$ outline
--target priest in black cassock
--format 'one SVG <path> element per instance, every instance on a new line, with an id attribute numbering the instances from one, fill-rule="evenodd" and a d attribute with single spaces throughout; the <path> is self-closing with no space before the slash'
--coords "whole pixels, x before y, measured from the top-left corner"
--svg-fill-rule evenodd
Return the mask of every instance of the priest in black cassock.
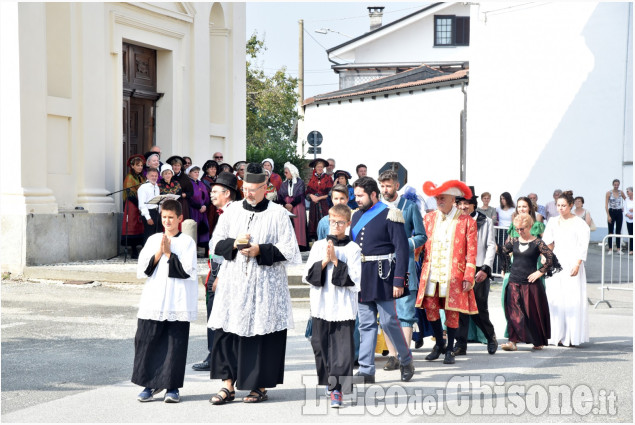
<path id="1" fill-rule="evenodd" d="M 301 258 L 293 228 L 286 209 L 266 199 L 265 175 L 261 164 L 251 163 L 247 168 L 242 189 L 244 201 L 232 203 L 219 218 L 210 246 L 216 254 L 224 258 L 219 274 L 214 304 L 208 324 L 215 331 L 214 342 L 211 356 L 211 379 L 223 379 L 223 388 L 209 399 L 212 404 L 223 404 L 235 399 L 235 388 L 251 391 L 242 401 L 246 403 L 260 402 L 268 399 L 267 389 L 283 383 L 287 330 L 293 327 L 292 309 L 286 269 L 287 264 L 301 264 Z"/>

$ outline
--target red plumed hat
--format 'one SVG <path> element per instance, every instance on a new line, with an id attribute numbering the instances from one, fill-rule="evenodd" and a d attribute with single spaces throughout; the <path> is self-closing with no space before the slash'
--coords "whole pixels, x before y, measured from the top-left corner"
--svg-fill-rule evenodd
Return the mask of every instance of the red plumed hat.
<path id="1" fill-rule="evenodd" d="M 472 192 L 468 186 L 465 183 L 458 180 L 451 180 L 444 183 L 440 186 L 436 187 L 433 182 L 428 181 L 424 183 L 423 188 L 423 192 L 428 196 L 434 196 L 441 195 L 445 194 L 455 196 L 459 196 L 468 199 L 472 197 Z"/>

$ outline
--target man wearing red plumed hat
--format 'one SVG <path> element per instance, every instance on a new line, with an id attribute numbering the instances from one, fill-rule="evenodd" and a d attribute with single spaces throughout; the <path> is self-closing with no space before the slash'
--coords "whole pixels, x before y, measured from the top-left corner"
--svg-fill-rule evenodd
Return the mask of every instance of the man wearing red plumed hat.
<path id="1" fill-rule="evenodd" d="M 455 201 L 456 196 L 467 198 L 473 197 L 470 188 L 461 181 L 451 180 L 437 187 L 431 182 L 426 182 L 423 186 L 424 193 L 429 196 L 434 196 L 437 203 L 437 209 L 425 215 L 424 224 L 428 237 L 425 247 L 425 253 L 416 303 L 416 307 L 426 309 L 426 315 L 433 328 L 436 343 L 431 353 L 425 359 L 430 361 L 438 359 L 441 354 L 446 354 L 443 363 L 452 365 L 455 361 L 452 352 L 457 329 L 459 325 L 459 314 L 478 314 L 478 309 L 473 291 L 477 248 L 477 224 L 468 216 L 464 215 L 456 208 Z M 448 344 L 444 346 L 443 329 L 439 313 L 440 308 L 445 310 Z"/>

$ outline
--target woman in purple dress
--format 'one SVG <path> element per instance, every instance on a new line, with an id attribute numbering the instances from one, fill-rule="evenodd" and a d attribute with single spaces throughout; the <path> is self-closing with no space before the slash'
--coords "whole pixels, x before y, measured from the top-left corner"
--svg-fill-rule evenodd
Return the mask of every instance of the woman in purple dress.
<path id="1" fill-rule="evenodd" d="M 205 257 L 208 253 L 209 231 L 209 224 L 207 216 L 207 209 L 210 203 L 210 199 L 209 192 L 205 184 L 199 180 L 200 167 L 196 165 L 191 165 L 186 171 L 191 183 L 191 192 L 188 193 L 190 218 L 197 222 L 197 245 L 205 248 Z"/>
<path id="2" fill-rule="evenodd" d="M 299 170 L 292 164 L 288 162 L 284 164 L 284 173 L 286 180 L 282 183 L 278 192 L 278 203 L 282 204 L 289 212 L 293 214 L 292 221 L 297 241 L 301 250 L 306 250 L 307 245 L 306 230 L 305 186 L 303 181 L 299 176 Z"/>

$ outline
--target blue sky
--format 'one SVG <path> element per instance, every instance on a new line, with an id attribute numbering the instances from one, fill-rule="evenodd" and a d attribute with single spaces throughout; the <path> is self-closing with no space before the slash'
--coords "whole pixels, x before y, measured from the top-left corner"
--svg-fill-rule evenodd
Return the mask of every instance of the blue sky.
<path id="1" fill-rule="evenodd" d="M 264 39 L 267 49 L 258 59 L 258 63 L 268 73 L 272 73 L 284 66 L 289 74 L 297 77 L 298 69 L 299 27 L 298 23 L 299 19 L 304 19 L 304 42 L 305 98 L 338 89 L 338 80 L 336 74 L 330 69 L 331 63 L 327 60 L 326 50 L 348 40 L 349 36 L 354 38 L 368 31 L 370 23 L 367 6 L 384 6 L 383 24 L 391 22 L 430 4 L 429 2 L 327 2 L 248 2 L 246 6 L 246 32 L 248 38 L 256 31 L 260 39 Z M 325 28 L 341 33 L 328 32 L 324 35 L 314 31 Z"/>

